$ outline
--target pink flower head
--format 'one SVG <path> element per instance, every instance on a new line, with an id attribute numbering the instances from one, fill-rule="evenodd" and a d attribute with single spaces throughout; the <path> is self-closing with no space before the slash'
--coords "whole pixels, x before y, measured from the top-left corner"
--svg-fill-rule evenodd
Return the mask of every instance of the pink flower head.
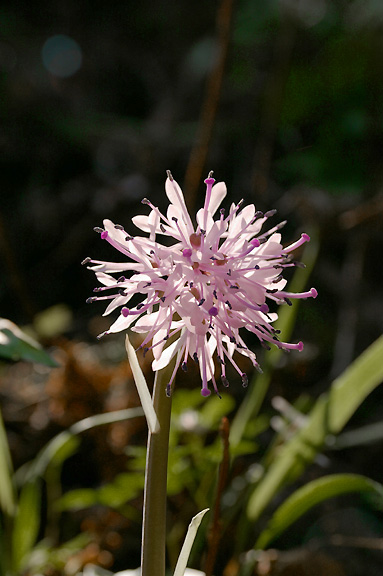
<path id="1" fill-rule="evenodd" d="M 149 215 L 135 216 L 131 221 L 148 236 L 131 237 L 121 226 L 104 219 L 104 229 L 96 228 L 103 238 L 126 257 L 127 261 L 119 263 L 98 261 L 87 257 L 83 263 L 90 264 L 102 286 L 94 289 L 101 295 L 89 298 L 88 302 L 99 300 L 111 300 L 104 313 L 106 315 L 119 308 L 121 313 L 105 334 L 129 329 L 146 335 L 141 346 L 145 352 L 151 350 L 154 357 L 152 367 L 154 371 L 162 369 L 176 356 L 174 369 L 167 387 L 167 395 L 171 393 L 174 378 L 179 367 L 186 371 L 189 355 L 199 366 L 202 383 L 202 395 L 210 395 L 209 381 L 218 395 L 213 358 L 215 353 L 219 364 L 222 384 L 229 385 L 226 375 L 227 363 L 232 364 L 241 377 L 243 385 L 247 386 L 247 377 L 238 366 L 233 357 L 235 351 L 247 357 L 259 369 L 255 354 L 246 345 L 239 331 L 243 328 L 255 334 L 263 346 L 268 348 L 270 342 L 286 350 L 303 348 L 302 342 L 291 344 L 279 340 L 277 331 L 271 326 L 278 314 L 269 312 L 267 301 L 291 304 L 291 298 L 317 297 L 316 289 L 296 294 L 284 291 L 286 281 L 282 276 L 283 269 L 295 265 L 290 256 L 291 252 L 311 239 L 304 233 L 297 242 L 283 248 L 280 231 L 284 222 L 259 235 L 266 220 L 275 214 L 274 210 L 264 213 L 257 211 L 253 205 L 232 204 L 227 215 L 223 209 L 213 218 L 226 194 L 226 186 L 222 182 L 215 184 L 211 175 L 205 180 L 206 188 L 204 207 L 196 213 L 196 228 L 189 215 L 181 189 L 169 171 L 165 187 L 170 204 L 166 216 L 146 198 L 142 202 L 150 207 Z M 172 238 L 173 242 L 170 246 L 162 244 L 156 239 L 158 235 Z M 130 301 L 135 294 L 142 294 L 142 302 L 129 308 Z M 112 274 L 127 274 L 116 278 Z"/>

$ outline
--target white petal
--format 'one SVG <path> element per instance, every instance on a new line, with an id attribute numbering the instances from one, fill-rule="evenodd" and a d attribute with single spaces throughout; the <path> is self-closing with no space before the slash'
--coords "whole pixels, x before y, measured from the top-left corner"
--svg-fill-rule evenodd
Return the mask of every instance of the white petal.
<path id="1" fill-rule="evenodd" d="M 103 221 L 104 227 L 110 237 L 121 244 L 126 244 L 125 239 L 127 235 L 125 231 L 115 228 L 115 224 L 110 220 L 108 219 L 104 219 Z"/>
<path id="2" fill-rule="evenodd" d="M 165 186 L 166 193 L 169 200 L 172 204 L 179 208 L 179 209 L 182 214 L 184 221 L 187 226 L 190 235 L 193 231 L 193 226 L 187 209 L 182 191 L 179 185 L 175 180 L 171 180 L 167 178 Z"/>
<path id="3" fill-rule="evenodd" d="M 135 316 L 131 316 L 125 317 L 121 314 L 120 315 L 116 321 L 111 325 L 107 332 L 114 333 L 119 332 L 125 330 L 129 327 L 130 327 L 136 318 Z"/>
<path id="4" fill-rule="evenodd" d="M 143 314 L 138 320 L 135 326 L 135 331 L 140 332 L 149 332 L 152 328 L 153 326 L 156 322 L 160 313 L 160 310 L 155 312 L 147 314 Z"/>
<path id="5" fill-rule="evenodd" d="M 227 224 L 225 221 L 221 221 L 217 220 L 218 221 L 215 221 L 208 234 L 207 234 L 205 242 L 207 246 L 214 246 L 219 239 L 227 228 Z"/>
<path id="6" fill-rule="evenodd" d="M 209 382 L 214 374 L 215 369 L 213 359 L 212 359 L 217 343 L 215 338 L 211 336 L 209 340 L 205 349 L 205 357 L 206 365 L 207 381 Z M 200 363 L 200 369 L 202 373 L 201 361 L 202 363 L 202 356 L 199 357 Z"/>
<path id="7" fill-rule="evenodd" d="M 162 353 L 159 359 L 155 359 L 152 364 L 153 371 L 157 371 L 163 368 L 168 365 L 170 361 L 176 353 L 180 344 L 180 340 L 177 339 L 169 345 Z"/>
<path id="8" fill-rule="evenodd" d="M 112 301 L 107 307 L 102 316 L 106 316 L 119 307 L 122 306 L 126 305 L 133 295 L 132 293 L 131 295 L 125 296 L 119 295 L 115 297 Z"/>
<path id="9" fill-rule="evenodd" d="M 145 232 L 150 232 L 149 221 L 149 217 L 146 215 L 137 215 L 132 218 L 132 220 L 133 224 L 141 230 Z"/>
<path id="10" fill-rule="evenodd" d="M 203 208 L 202 208 L 197 212 L 196 219 L 198 224 L 201 229 L 206 231 L 206 233 L 210 231 L 214 223 L 211 213 Z"/>
<path id="11" fill-rule="evenodd" d="M 97 273 L 98 272 L 122 272 L 128 270 L 138 270 L 141 268 L 141 264 L 128 262 L 123 263 L 107 262 L 102 262 L 104 263 L 93 265 L 95 266 L 89 266 L 88 269 L 92 270 Z"/>
<path id="12" fill-rule="evenodd" d="M 162 233 L 159 225 L 160 221 L 159 215 L 157 214 L 155 210 L 152 210 L 148 216 L 144 215 L 139 215 L 132 217 L 132 221 L 134 225 L 143 231 L 153 234 Z"/>
<path id="13" fill-rule="evenodd" d="M 209 205 L 209 210 L 212 215 L 214 214 L 224 198 L 226 197 L 227 191 L 226 184 L 223 182 L 217 182 L 213 187 L 211 193 L 211 197 Z"/>
<path id="14" fill-rule="evenodd" d="M 116 280 L 114 277 L 104 273 L 105 272 L 96 272 L 96 276 L 99 282 L 106 286 L 112 286 L 116 285 Z"/>
<path id="15" fill-rule="evenodd" d="M 253 218 L 255 214 L 255 206 L 251 204 L 245 207 L 239 214 L 234 216 L 230 223 L 228 234 L 228 238 L 232 238 L 240 234 L 243 229 L 250 223 Z"/>

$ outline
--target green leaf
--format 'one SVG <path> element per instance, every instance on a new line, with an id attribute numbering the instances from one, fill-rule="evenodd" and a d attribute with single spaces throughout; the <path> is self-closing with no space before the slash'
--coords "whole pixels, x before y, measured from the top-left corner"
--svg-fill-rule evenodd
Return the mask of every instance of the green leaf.
<path id="1" fill-rule="evenodd" d="M 143 491 L 144 485 L 144 474 L 140 472 L 128 472 L 117 475 L 115 479 L 109 484 L 104 485 L 97 489 L 97 499 L 99 504 L 112 507 L 113 508 L 118 508 L 129 501 L 137 497 Z"/>
<path id="2" fill-rule="evenodd" d="M 256 520 L 283 485 L 299 476 L 308 464 L 312 462 L 325 443 L 327 436 L 339 433 L 356 410 L 372 390 L 378 386 L 383 380 L 383 336 L 377 340 L 355 360 L 343 374 L 334 381 L 328 393 L 323 394 L 317 401 L 309 415 L 305 426 L 296 433 L 294 437 L 279 449 L 277 455 L 250 497 L 247 510 L 248 518 L 252 521 Z"/>
<path id="3" fill-rule="evenodd" d="M 97 503 L 97 494 L 95 489 L 86 488 L 80 489 L 72 490 L 63 495 L 55 504 L 55 509 L 61 512 L 69 510 L 79 510 L 91 507 Z"/>
<path id="4" fill-rule="evenodd" d="M 31 481 L 39 477 L 43 477 L 49 464 L 58 465 L 75 452 L 79 444 L 79 439 L 68 431 L 63 431 L 48 442 L 35 458 L 31 464 L 26 475 L 26 480 Z"/>
<path id="5" fill-rule="evenodd" d="M 120 474 L 110 483 L 94 489 L 88 488 L 72 490 L 64 494 L 56 503 L 56 509 L 60 511 L 69 510 L 77 510 L 87 508 L 96 505 L 107 506 L 113 508 L 118 509 L 131 500 L 137 497 L 142 491 L 144 487 L 144 477 L 142 473 L 130 472 Z"/>
<path id="6" fill-rule="evenodd" d="M 20 330 L 18 326 L 9 320 L 0 317 L 0 357 L 8 360 L 15 361 L 23 360 L 43 364 L 47 366 L 54 367 L 58 366 L 57 362 L 46 352 L 42 348 L 38 342 Z"/>
<path id="7" fill-rule="evenodd" d="M 34 482 L 27 482 L 23 487 L 20 493 L 18 505 L 14 523 L 12 538 L 13 564 L 14 571 L 18 573 L 21 569 L 34 545 L 37 538 L 40 526 L 40 513 L 41 489 L 40 482 L 36 481 Z"/>
<path id="8" fill-rule="evenodd" d="M 95 415 L 84 419 L 74 424 L 67 430 L 62 432 L 56 436 L 42 449 L 33 462 L 28 474 L 28 479 L 31 480 L 34 478 L 43 476 L 49 464 L 59 465 L 75 451 L 79 443 L 78 435 L 85 431 L 99 426 L 130 419 L 131 418 L 139 417 L 143 415 L 143 410 L 139 407 L 136 408 L 126 409 Z"/>
<path id="9" fill-rule="evenodd" d="M 254 548 L 263 549 L 273 540 L 283 532 L 299 518 L 314 506 L 330 498 L 340 495 L 352 492 L 373 492 L 382 497 L 383 493 L 383 486 L 380 484 L 364 476 L 353 474 L 336 474 L 317 479 L 296 490 L 277 510 L 270 521 L 268 527 L 261 534 Z"/>
<path id="10" fill-rule="evenodd" d="M 215 396 L 211 397 L 204 402 L 199 411 L 199 415 L 200 423 L 208 429 L 210 430 L 215 429 L 219 426 L 222 418 L 232 411 L 235 405 L 235 401 L 233 397 L 228 395 L 226 395 L 221 398 Z"/>
<path id="11" fill-rule="evenodd" d="M 73 316 L 72 312 L 68 306 L 64 304 L 57 304 L 36 314 L 33 321 L 33 326 L 36 332 L 40 337 L 47 338 L 54 338 L 59 336 L 66 332 L 70 327 L 73 321 Z"/>
<path id="12" fill-rule="evenodd" d="M 13 475 L 13 471 L 7 437 L 2 417 L 0 412 L 0 509 L 11 517 L 15 511 L 15 491 L 12 477 Z"/>

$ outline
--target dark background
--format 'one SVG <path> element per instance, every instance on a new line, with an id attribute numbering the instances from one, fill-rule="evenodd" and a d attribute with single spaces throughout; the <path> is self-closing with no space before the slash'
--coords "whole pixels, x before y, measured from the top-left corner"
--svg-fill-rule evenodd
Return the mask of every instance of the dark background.
<path id="1" fill-rule="evenodd" d="M 234 3 L 231 16 L 216 3 L 128 2 L 112 6 L 68 1 L 55 3 L 1 3 L 1 77 L 1 249 L 4 263 L 0 291 L 2 315 L 25 325 L 36 312 L 63 301 L 75 311 L 76 330 L 88 315 L 83 304 L 93 280 L 78 265 L 85 255 L 106 256 L 92 229 L 105 217 L 116 218 L 127 226 L 131 216 L 142 210 L 140 200 L 147 195 L 164 204 L 163 185 L 167 168 L 182 185 L 188 168 L 189 180 L 184 191 L 193 210 L 203 194 L 203 179 L 211 168 L 217 179 L 226 181 L 232 198 L 255 202 L 259 209 L 279 208 L 279 216 L 289 220 L 288 240 L 302 230 L 317 226 L 323 243 L 321 262 L 316 273 L 323 294 L 319 301 L 333 328 L 341 308 L 351 299 L 350 281 L 354 295 L 352 322 L 348 329 L 363 346 L 381 331 L 378 267 L 380 247 L 382 115 L 381 34 L 383 14 L 377 2 L 282 1 L 265 3 L 254 0 Z M 206 159 L 197 166 L 190 153 L 209 132 L 209 113 L 219 99 Z M 221 55 L 227 51 L 224 73 L 215 98 L 206 98 Z M 230 25 L 231 32 L 227 47 L 221 30 Z M 190 186 L 190 172 L 198 178 Z M 347 270 L 347 254 L 353 261 Z"/>
<path id="2" fill-rule="evenodd" d="M 183 187 L 191 210 L 201 205 L 204 189 L 203 180 L 210 169 L 229 186 L 228 202 L 242 198 L 263 210 L 277 207 L 280 220 L 288 219 L 284 241 L 294 240 L 304 230 L 316 237 L 321 249 L 310 283 L 318 288 L 319 298 L 303 304 L 293 338 L 306 341 L 305 371 L 298 370 L 285 392 L 292 400 L 304 391 L 315 397 L 383 331 L 382 272 L 383 232 L 382 156 L 383 146 L 383 5 L 372 0 L 270 0 L 246 0 L 214 2 L 150 1 L 116 3 L 51 0 L 0 4 L 0 254 L 1 261 L 0 294 L 1 315 L 21 325 L 33 325 L 37 335 L 48 347 L 52 333 L 39 328 L 39 313 L 59 304 L 65 312 L 65 324 L 52 335 L 60 335 L 68 348 L 71 342 L 88 342 L 96 349 L 95 336 L 109 325 L 100 319 L 102 304 L 84 304 L 97 281 L 80 263 L 86 256 L 114 260 L 114 255 L 92 230 L 108 217 L 129 228 L 130 217 L 146 210 L 139 201 L 146 196 L 165 207 L 164 182 L 168 168 Z M 106 406 L 87 403 L 85 394 L 78 412 L 68 403 L 58 416 L 51 404 L 46 433 L 31 446 L 22 448 L 23 425 L 10 410 L 9 421 L 16 462 L 26 461 L 53 430 Z M 361 452 L 346 460 L 347 466 L 382 480 L 380 459 L 373 448 L 370 457 Z M 359 415 L 361 422 L 380 421 L 382 396 L 378 391 Z M 15 401 L 7 373 L 2 390 L 5 406 Z"/>

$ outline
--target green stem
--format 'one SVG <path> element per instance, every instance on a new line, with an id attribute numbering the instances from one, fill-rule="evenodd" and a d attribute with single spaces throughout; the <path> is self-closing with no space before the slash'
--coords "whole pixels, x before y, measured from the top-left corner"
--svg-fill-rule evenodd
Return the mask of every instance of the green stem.
<path id="1" fill-rule="evenodd" d="M 171 411 L 171 398 L 166 396 L 165 388 L 162 384 L 165 370 L 160 373 L 156 373 L 153 396 L 153 403 L 160 425 L 159 433 L 149 433 L 145 482 L 141 563 L 142 569 L 142 576 L 165 576 L 166 532 L 167 486 L 167 473 L 169 438 Z"/>

